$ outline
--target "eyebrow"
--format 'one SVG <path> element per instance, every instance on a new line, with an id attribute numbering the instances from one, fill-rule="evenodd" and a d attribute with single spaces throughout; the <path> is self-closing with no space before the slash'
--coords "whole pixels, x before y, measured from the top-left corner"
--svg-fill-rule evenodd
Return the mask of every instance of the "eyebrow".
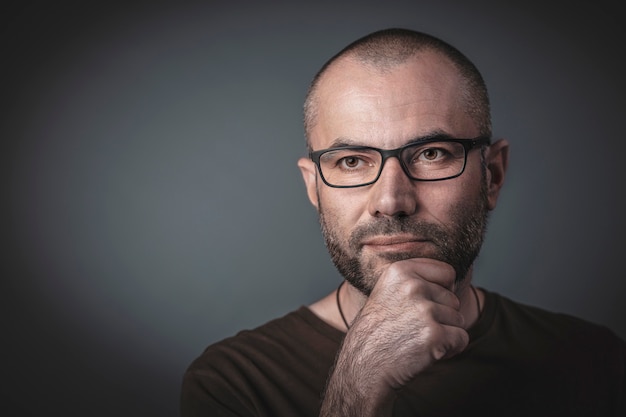
<path id="1" fill-rule="evenodd" d="M 442 130 L 434 130 L 425 135 L 413 138 L 409 140 L 401 146 L 405 146 L 435 139 L 452 139 L 455 137 L 447 133 Z M 327 149 L 331 149 L 335 148 L 355 146 L 371 147 L 370 145 L 366 145 L 356 140 L 349 138 L 343 137 L 339 137 L 332 141 Z"/>

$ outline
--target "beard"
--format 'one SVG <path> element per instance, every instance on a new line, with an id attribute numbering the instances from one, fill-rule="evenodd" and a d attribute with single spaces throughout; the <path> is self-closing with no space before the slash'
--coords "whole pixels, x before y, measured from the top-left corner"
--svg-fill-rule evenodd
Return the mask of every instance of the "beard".
<path id="1" fill-rule="evenodd" d="M 318 192 L 319 212 L 319 219 L 324 240 L 332 260 L 339 273 L 353 286 L 368 297 L 383 271 L 376 266 L 376 259 L 391 262 L 420 257 L 432 258 L 450 264 L 456 272 L 455 283 L 457 287 L 465 281 L 468 273 L 479 253 L 485 236 L 489 212 L 487 201 L 487 186 L 483 176 L 479 197 L 472 202 L 456 204 L 451 210 L 451 221 L 446 225 L 437 224 L 407 216 L 373 218 L 371 222 L 357 226 L 345 242 L 339 235 L 335 226 L 338 222 L 336 216 L 324 212 Z M 369 259 L 364 258 L 362 242 L 369 237 L 390 235 L 409 234 L 427 241 L 431 245 L 418 252 L 398 252 L 379 254 Z"/>

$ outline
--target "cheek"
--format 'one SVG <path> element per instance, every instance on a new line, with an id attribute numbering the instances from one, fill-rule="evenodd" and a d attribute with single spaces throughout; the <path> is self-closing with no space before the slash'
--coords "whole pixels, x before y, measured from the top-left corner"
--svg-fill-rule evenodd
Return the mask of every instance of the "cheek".
<path id="1" fill-rule="evenodd" d="M 447 224 L 454 218 L 454 214 L 460 211 L 465 211 L 467 207 L 473 206 L 480 197 L 481 191 L 481 173 L 469 175 L 469 171 L 455 179 L 444 181 L 440 183 L 432 183 L 428 184 L 419 191 L 420 211 L 424 217 L 429 217 L 441 224 Z"/>
<path id="2" fill-rule="evenodd" d="M 485 180 L 483 171 L 483 167 L 479 151 L 475 151 L 469 155 L 464 172 L 454 180 L 454 186 L 460 190 L 456 192 L 462 196 L 463 196 L 467 199 L 473 200 L 479 196 Z"/>
<path id="3" fill-rule="evenodd" d="M 366 205 L 365 193 L 357 193 L 350 189 L 337 189 L 325 187 L 325 189 L 319 190 L 318 196 L 320 204 L 320 209 L 324 215 L 327 221 L 331 222 L 334 229 L 342 231 L 350 231 L 359 221 L 363 216 Z"/>

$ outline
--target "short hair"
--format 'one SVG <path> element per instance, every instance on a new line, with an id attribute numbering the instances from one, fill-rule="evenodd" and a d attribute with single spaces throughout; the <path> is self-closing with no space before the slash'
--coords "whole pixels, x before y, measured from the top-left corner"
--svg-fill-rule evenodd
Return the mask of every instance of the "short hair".
<path id="1" fill-rule="evenodd" d="M 315 75 L 309 87 L 304 104 L 304 128 L 307 144 L 310 150 L 310 131 L 316 122 L 318 112 L 317 91 L 321 79 L 331 65 L 339 59 L 348 56 L 381 71 L 387 71 L 424 51 L 432 51 L 441 54 L 449 59 L 458 71 L 465 83 L 465 87 L 461 93 L 466 104 L 466 111 L 477 123 L 481 136 L 491 136 L 491 120 L 489 99 L 486 85 L 480 72 L 470 60 L 456 48 L 442 40 L 431 35 L 407 29 L 391 28 L 371 33 L 353 42 L 329 59 Z"/>

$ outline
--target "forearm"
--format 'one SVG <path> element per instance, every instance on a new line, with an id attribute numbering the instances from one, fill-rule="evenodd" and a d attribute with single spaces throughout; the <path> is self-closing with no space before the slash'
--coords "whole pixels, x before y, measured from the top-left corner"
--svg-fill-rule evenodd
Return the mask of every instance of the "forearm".
<path id="1" fill-rule="evenodd" d="M 391 416 L 396 395 L 394 390 L 380 384 L 380 375 L 376 375 L 376 368 L 362 363 L 357 359 L 348 355 L 340 353 L 338 357 L 334 368 L 329 378 L 325 392 L 321 409 L 320 417 L 378 417 Z"/>

